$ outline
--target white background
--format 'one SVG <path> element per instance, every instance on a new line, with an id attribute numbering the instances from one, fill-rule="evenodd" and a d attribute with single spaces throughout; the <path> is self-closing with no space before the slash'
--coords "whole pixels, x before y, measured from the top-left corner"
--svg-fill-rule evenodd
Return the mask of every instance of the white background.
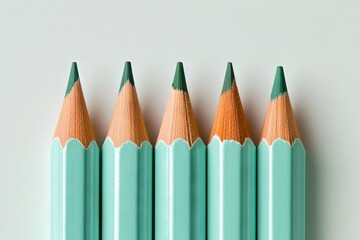
<path id="1" fill-rule="evenodd" d="M 360 233 L 360 90 L 360 4 L 356 1 L 249 1 L 218 1 L 214 4 L 207 1 L 125 1 L 111 4 L 104 1 L 76 1 L 57 3 L 49 1 L 0 1 L 0 205 L 0 239 L 50 239 L 50 173 L 49 148 L 61 106 L 72 61 L 77 61 L 84 93 L 92 122 L 99 144 L 103 143 L 115 102 L 125 60 L 132 61 L 135 80 L 147 127 L 152 141 L 156 139 L 177 61 L 184 61 L 189 92 L 202 137 L 206 142 L 209 135 L 223 81 L 227 61 L 233 62 L 241 97 L 254 141 L 258 141 L 277 65 L 284 65 L 290 97 L 307 152 L 307 239 L 322 240 L 359 239 Z"/>

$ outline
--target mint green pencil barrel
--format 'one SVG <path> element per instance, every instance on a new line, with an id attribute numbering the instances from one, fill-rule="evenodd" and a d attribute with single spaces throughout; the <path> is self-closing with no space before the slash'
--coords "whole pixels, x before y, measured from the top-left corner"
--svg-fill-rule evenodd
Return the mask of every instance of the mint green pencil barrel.
<path id="1" fill-rule="evenodd" d="M 155 149 L 155 240 L 205 240 L 206 234 L 206 147 L 200 138 L 198 129 L 192 109 L 188 92 L 182 63 L 178 63 L 168 103 L 165 112 L 157 142 Z"/>
<path id="2" fill-rule="evenodd" d="M 92 129 L 80 83 L 76 63 L 73 63 L 70 75 L 65 97 L 52 144 L 51 145 L 51 240 L 99 240 L 99 149 L 95 141 L 95 137 Z"/>
<path id="3" fill-rule="evenodd" d="M 207 150 L 207 235 L 209 240 L 225 240 L 229 239 L 244 240 L 255 240 L 256 236 L 256 150 L 255 146 L 251 140 L 244 112 L 241 103 L 240 98 L 235 80 L 232 64 L 228 64 L 222 91 Z"/>
<path id="4" fill-rule="evenodd" d="M 257 235 L 259 240 L 305 240 L 305 150 L 301 140 L 292 109 L 286 86 L 284 73 L 282 67 L 278 67 L 271 95 L 271 100 L 269 104 L 259 146 L 257 152 L 257 177 L 258 181 L 257 190 Z"/>
<path id="5" fill-rule="evenodd" d="M 143 119 L 134 83 L 133 75 L 130 62 L 126 62 L 117 101 L 107 136 L 102 149 L 102 240 L 152 240 L 152 230 L 153 180 L 153 159 L 152 157 L 153 149 L 150 143 Z"/>

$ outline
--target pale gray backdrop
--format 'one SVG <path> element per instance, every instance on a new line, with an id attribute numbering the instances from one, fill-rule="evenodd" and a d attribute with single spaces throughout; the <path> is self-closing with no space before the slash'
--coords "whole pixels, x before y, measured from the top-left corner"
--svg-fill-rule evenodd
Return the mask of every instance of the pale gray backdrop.
<path id="1" fill-rule="evenodd" d="M 125 60 L 132 60 L 135 80 L 146 123 L 152 142 L 156 139 L 177 61 L 184 61 L 188 87 L 203 140 L 207 141 L 216 109 L 227 61 L 233 62 L 243 104 L 254 141 L 258 140 L 268 102 L 276 65 L 284 65 L 292 105 L 308 152 L 307 173 L 307 239 L 320 240 L 359 239 L 360 233 L 360 90 L 360 3 L 355 1 L 216 1 L 119 1 L 112 3 L 105 1 L 20 1 L 0 0 L 0 235 L 0 239 L 25 239 L 35 240 L 50 239 L 50 173 L 49 148 L 65 92 L 71 62 L 77 60 L 84 92 L 93 125 L 99 144 L 103 143 L 115 102 Z"/>

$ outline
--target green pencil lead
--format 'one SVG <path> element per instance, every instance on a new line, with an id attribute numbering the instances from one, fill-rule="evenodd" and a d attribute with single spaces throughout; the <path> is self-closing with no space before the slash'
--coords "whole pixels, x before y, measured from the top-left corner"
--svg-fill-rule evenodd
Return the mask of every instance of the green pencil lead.
<path id="1" fill-rule="evenodd" d="M 222 91 L 222 93 L 224 93 L 230 89 L 232 87 L 235 80 L 235 77 L 232 64 L 231 62 L 228 62 L 225 76 Z"/>
<path id="2" fill-rule="evenodd" d="M 127 82 L 129 81 L 132 86 L 134 86 L 134 81 L 132 69 L 131 62 L 127 61 L 125 64 L 123 74 L 121 83 L 119 91 L 120 92 L 123 87 L 126 83 Z"/>
<path id="3" fill-rule="evenodd" d="M 183 65 L 183 63 L 182 62 L 178 62 L 176 68 L 176 70 L 174 78 L 172 85 L 173 88 L 179 90 L 181 90 L 187 92 L 187 88 L 185 76 Z"/>
<path id="4" fill-rule="evenodd" d="M 70 74 L 66 91 L 65 96 L 65 97 L 69 94 L 73 87 L 75 83 L 79 80 L 79 76 L 78 72 L 77 63 L 75 62 L 73 62 L 71 68 Z"/>
<path id="5" fill-rule="evenodd" d="M 271 99 L 273 100 L 282 95 L 286 93 L 287 93 L 287 88 L 285 80 L 284 71 L 282 66 L 278 66 L 276 72 L 275 79 L 274 81 L 271 95 Z"/>

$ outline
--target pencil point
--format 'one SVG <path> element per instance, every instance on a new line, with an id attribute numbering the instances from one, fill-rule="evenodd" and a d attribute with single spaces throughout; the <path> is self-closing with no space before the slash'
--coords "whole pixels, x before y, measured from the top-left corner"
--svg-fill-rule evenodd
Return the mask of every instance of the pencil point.
<path id="1" fill-rule="evenodd" d="M 223 85 L 222 92 L 223 93 L 227 91 L 233 86 L 233 82 L 235 81 L 235 77 L 232 64 L 231 62 L 228 62 L 226 72 L 224 81 Z"/>
<path id="2" fill-rule="evenodd" d="M 182 62 L 178 62 L 176 68 L 176 70 L 174 78 L 172 85 L 174 89 L 181 90 L 187 92 L 187 88 L 185 76 L 183 65 L 183 63 Z"/>
<path id="3" fill-rule="evenodd" d="M 287 93 L 287 88 L 285 80 L 284 71 L 282 66 L 278 66 L 276 72 L 275 80 L 274 81 L 271 95 L 271 99 L 273 100 L 277 98 L 279 96 L 285 94 L 283 93 Z"/>
<path id="4" fill-rule="evenodd" d="M 125 64 L 122 79 L 119 91 L 119 93 L 128 80 L 129 82 L 132 86 L 134 86 L 134 82 L 132 69 L 131 62 L 127 61 Z"/>
<path id="5" fill-rule="evenodd" d="M 66 91 L 65 96 L 68 94 L 69 94 L 73 87 L 75 83 L 79 80 L 79 76 L 78 72 L 77 63 L 75 62 L 73 62 L 71 68 L 70 74 L 67 87 Z"/>

